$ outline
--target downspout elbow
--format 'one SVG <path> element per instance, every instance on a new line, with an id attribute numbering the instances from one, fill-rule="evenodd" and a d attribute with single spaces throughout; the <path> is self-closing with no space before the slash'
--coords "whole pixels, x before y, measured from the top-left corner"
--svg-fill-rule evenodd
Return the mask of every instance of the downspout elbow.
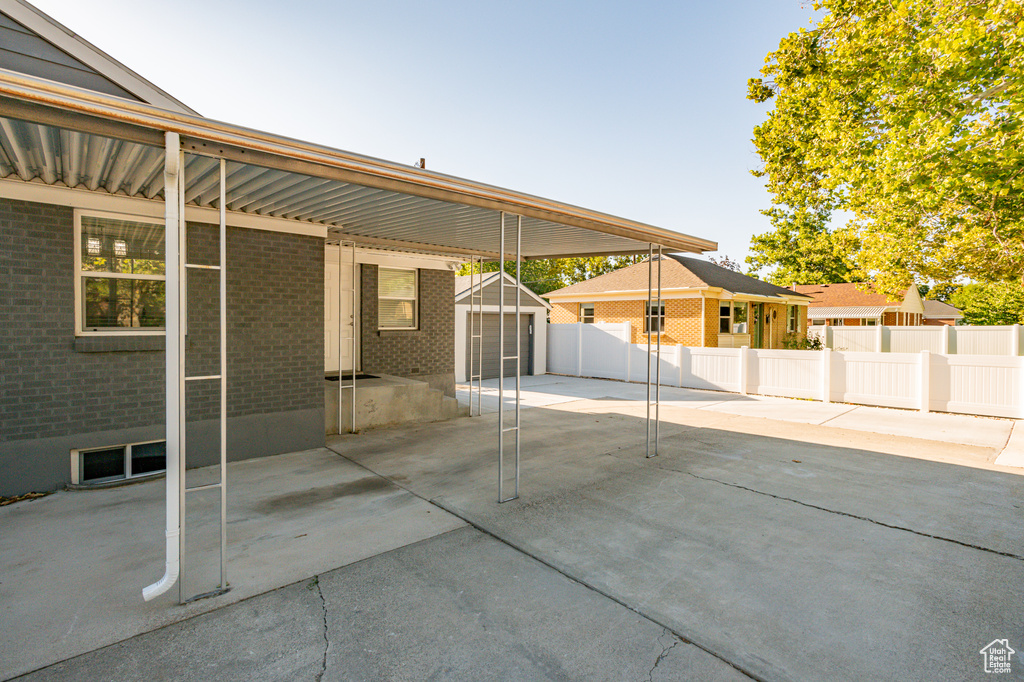
<path id="1" fill-rule="evenodd" d="M 165 566 L 165 572 L 161 579 L 143 589 L 143 599 L 147 602 L 165 593 L 177 582 L 180 570 L 179 541 L 180 529 L 168 529 L 165 534 L 167 543 L 166 550 L 167 560 Z"/>

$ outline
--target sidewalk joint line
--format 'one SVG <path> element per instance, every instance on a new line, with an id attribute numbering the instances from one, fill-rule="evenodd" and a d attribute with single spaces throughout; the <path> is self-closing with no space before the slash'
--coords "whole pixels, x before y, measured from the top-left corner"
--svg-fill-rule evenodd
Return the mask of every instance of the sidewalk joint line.
<path id="1" fill-rule="evenodd" d="M 871 523 L 880 526 L 958 545 L 964 547 L 994 554 L 1018 560 L 1024 561 L 1024 556 L 969 543 L 954 539 L 927 533 L 909 528 L 887 523 L 851 513 L 831 509 L 787 497 L 761 491 L 738 484 L 728 482 L 713 478 L 701 476 L 687 471 L 682 471 L 659 466 L 660 469 L 685 474 L 697 479 L 735 488 L 782 501 L 786 501 L 821 511 Z"/>

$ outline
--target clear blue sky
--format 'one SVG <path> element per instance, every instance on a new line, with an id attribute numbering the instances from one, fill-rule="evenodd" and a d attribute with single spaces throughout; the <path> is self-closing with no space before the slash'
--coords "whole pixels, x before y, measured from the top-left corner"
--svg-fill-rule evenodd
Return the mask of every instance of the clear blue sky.
<path id="1" fill-rule="evenodd" d="M 745 99 L 746 85 L 784 34 L 807 25 L 813 9 L 799 0 L 749 0 L 686 2 L 519 1 L 495 3 L 467 0 L 410 0 L 250 2 L 179 0 L 175 2 L 36 0 L 35 5 L 205 116 L 408 164 L 424 156 L 430 169 L 552 198 L 718 241 L 721 253 L 742 260 L 751 236 L 769 227 L 758 211 L 771 203 L 761 181 L 748 173 L 760 163 L 750 139 L 766 108 Z"/>

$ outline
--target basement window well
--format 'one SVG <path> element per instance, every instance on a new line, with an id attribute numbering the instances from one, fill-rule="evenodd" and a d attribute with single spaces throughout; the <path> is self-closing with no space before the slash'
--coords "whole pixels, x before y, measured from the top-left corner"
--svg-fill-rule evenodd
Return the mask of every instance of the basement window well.
<path id="1" fill-rule="evenodd" d="M 101 448 L 73 450 L 71 454 L 72 484 L 86 486 L 106 484 L 153 476 L 164 472 L 166 467 L 166 441 L 153 441 Z"/>

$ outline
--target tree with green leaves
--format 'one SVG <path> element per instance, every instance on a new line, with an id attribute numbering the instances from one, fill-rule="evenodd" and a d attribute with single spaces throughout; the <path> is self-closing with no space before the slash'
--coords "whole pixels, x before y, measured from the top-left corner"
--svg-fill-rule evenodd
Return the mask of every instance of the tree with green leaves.
<path id="1" fill-rule="evenodd" d="M 1024 324 L 1024 289 L 1019 282 L 991 282 L 989 283 L 973 283 L 962 286 L 950 294 L 948 302 L 962 311 L 964 315 L 963 324 L 982 325 L 1001 325 Z"/>
<path id="2" fill-rule="evenodd" d="M 754 129 L 754 141 L 764 165 L 754 174 L 765 178 L 778 210 L 794 221 L 801 212 L 827 217 L 839 209 L 853 214 L 850 226 L 859 242 L 858 262 L 883 292 L 896 294 L 912 281 L 948 282 L 960 277 L 984 281 L 1024 279 L 1024 4 L 1019 0 L 817 0 L 814 9 L 825 13 L 811 27 L 787 35 L 767 58 L 760 77 L 748 82 L 748 98 L 775 104 L 765 121 Z"/>
<path id="3" fill-rule="evenodd" d="M 829 230 L 827 212 L 804 209 L 788 212 L 775 207 L 761 212 L 769 217 L 774 228 L 772 231 L 752 237 L 751 254 L 745 259 L 755 272 L 765 267 L 771 268 L 765 279 L 781 287 L 796 284 L 818 284 L 860 281 L 864 276 L 855 263 L 860 246 L 856 234 L 848 229 Z"/>

